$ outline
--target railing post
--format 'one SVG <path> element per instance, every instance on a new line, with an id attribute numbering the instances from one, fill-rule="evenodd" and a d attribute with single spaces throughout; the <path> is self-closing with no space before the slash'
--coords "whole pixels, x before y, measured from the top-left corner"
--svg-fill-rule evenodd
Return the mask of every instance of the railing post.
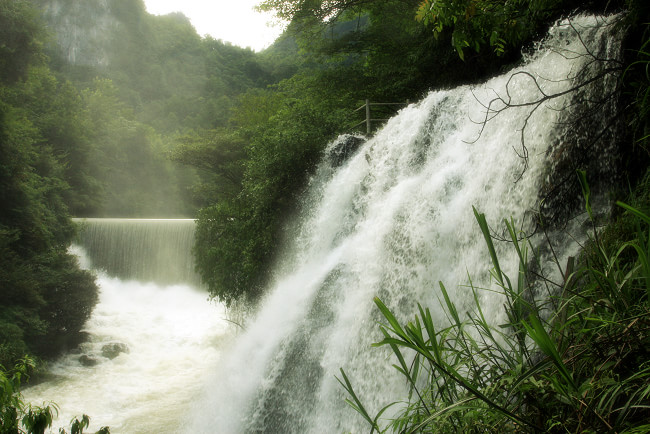
<path id="1" fill-rule="evenodd" d="M 371 131 L 371 121 L 370 104 L 369 99 L 365 99 L 366 107 L 366 125 L 367 135 L 370 135 Z"/>

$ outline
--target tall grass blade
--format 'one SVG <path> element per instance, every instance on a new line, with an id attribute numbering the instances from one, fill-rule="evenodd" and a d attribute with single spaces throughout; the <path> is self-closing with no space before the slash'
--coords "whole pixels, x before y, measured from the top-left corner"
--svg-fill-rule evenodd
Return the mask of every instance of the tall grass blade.
<path id="1" fill-rule="evenodd" d="M 618 201 L 617 200 L 616 204 L 621 207 L 623 208 L 632 214 L 645 222 L 650 225 L 650 216 L 649 216 L 633 207 L 630 206 L 622 202 Z"/>
<path id="2" fill-rule="evenodd" d="M 347 376 L 341 367 L 340 371 L 343 378 L 343 381 L 337 377 L 336 378 L 337 380 L 344 388 L 352 398 L 353 401 L 346 399 L 346 402 L 369 423 L 371 427 L 371 434 L 376 431 L 381 432 L 377 422 L 380 415 L 382 413 L 392 404 L 383 408 L 380 413 L 375 419 L 371 418 L 364 406 L 357 396 Z"/>
<path id="3" fill-rule="evenodd" d="M 593 220 L 593 214 L 591 206 L 590 197 L 590 188 L 586 178 L 586 171 L 582 170 L 577 170 L 578 179 L 582 189 L 582 193 L 585 201 L 585 208 L 589 216 L 590 220 L 594 221 Z"/>
<path id="4" fill-rule="evenodd" d="M 483 235 L 495 270 L 495 276 L 500 286 L 504 287 L 504 281 L 503 276 L 498 259 L 490 233 L 489 227 L 485 218 L 485 214 L 479 213 L 473 205 L 473 211 L 476 219 L 478 223 Z"/>
<path id="5" fill-rule="evenodd" d="M 531 338 L 537 345 L 543 353 L 547 355 L 558 370 L 558 371 L 567 384 L 573 391 L 577 391 L 578 389 L 571 374 L 564 363 L 557 349 L 553 340 L 548 333 L 537 316 L 533 314 L 531 314 L 528 319 L 528 323 L 524 322 L 523 325 Z"/>

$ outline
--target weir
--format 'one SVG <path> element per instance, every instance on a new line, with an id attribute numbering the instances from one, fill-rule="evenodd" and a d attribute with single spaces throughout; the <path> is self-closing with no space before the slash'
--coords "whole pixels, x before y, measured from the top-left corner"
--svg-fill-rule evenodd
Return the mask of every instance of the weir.
<path id="1" fill-rule="evenodd" d="M 103 271 L 110 276 L 122 279 L 130 279 L 155 282 L 161 284 L 176 284 L 181 283 L 199 286 L 200 279 L 194 268 L 194 261 L 191 253 L 194 241 L 195 223 L 193 219 L 135 219 L 113 218 L 76 218 L 79 229 L 77 241 L 84 250 L 94 269 Z"/>
<path id="2" fill-rule="evenodd" d="M 462 316 L 475 305 L 468 283 L 471 277 L 484 315 L 496 326 L 505 319 L 504 302 L 490 278 L 491 261 L 471 207 L 486 214 L 491 229 L 497 236 L 502 229 L 502 219 L 513 218 L 517 226 L 532 233 L 535 213 L 569 142 L 578 142 L 601 130 L 598 121 L 582 119 L 583 132 L 566 122 L 590 101 L 601 101 L 616 81 L 606 76 L 575 93 L 568 90 L 610 65 L 601 59 L 617 59 L 620 42 L 608 32 L 606 18 L 580 17 L 556 25 L 520 67 L 480 85 L 432 92 L 421 101 L 405 108 L 344 162 L 326 157 L 313 177 L 298 220 L 294 223 L 295 237 L 275 272 L 276 276 L 261 307 L 222 357 L 187 423 L 187 433 L 319 433 L 368 432 L 367 423 L 344 402 L 348 396 L 336 379 L 343 367 L 371 416 L 390 402 L 404 400 L 408 394 L 405 381 L 391 365 L 395 362 L 386 348 L 370 348 L 383 338 L 376 323 L 382 319 L 372 300 L 377 295 L 403 323 L 413 319 L 418 302 L 429 308 L 438 329 L 449 321 L 441 308 L 439 282 L 443 282 Z M 560 262 L 577 253 L 577 244 L 561 228 L 548 234 Z M 508 243 L 496 243 L 502 270 L 516 280 L 518 256 Z M 331 144 L 325 155 L 334 156 L 351 141 L 348 136 Z M 606 159 L 607 149 L 596 142 L 585 157 Z M 600 113 L 613 113 L 613 106 L 599 106 Z M 389 419 L 398 406 L 383 414 Z M 570 196 L 579 201 L 579 190 Z"/>

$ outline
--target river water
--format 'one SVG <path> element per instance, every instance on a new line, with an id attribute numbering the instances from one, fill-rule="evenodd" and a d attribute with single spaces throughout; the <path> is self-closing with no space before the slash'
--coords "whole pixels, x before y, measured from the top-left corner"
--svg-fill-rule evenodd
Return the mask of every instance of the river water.
<path id="1" fill-rule="evenodd" d="M 232 335 L 232 324 L 226 321 L 224 307 L 209 300 L 206 291 L 193 284 L 168 282 L 190 280 L 187 269 L 192 270 L 190 250 L 193 238 L 193 222 L 189 220 L 152 220 L 94 219 L 84 221 L 80 241 L 88 247 L 72 246 L 83 267 L 95 270 L 100 291 L 99 302 L 84 329 L 90 340 L 82 345 L 80 351 L 68 354 L 49 365 L 48 381 L 24 390 L 24 397 L 36 406 L 53 400 L 60 409 L 53 433 L 60 427 L 69 429 L 71 419 L 86 414 L 91 417 L 91 433 L 103 426 L 109 426 L 112 433 L 173 433 L 181 431 L 185 416 L 193 402 L 199 399 L 204 380 L 217 364 L 226 342 Z M 126 351 L 105 356 L 105 346 L 126 345 Z M 150 277 L 153 269 L 161 269 L 155 279 L 142 278 L 143 266 L 147 267 L 145 275 Z M 131 267 L 123 267 L 124 260 L 131 262 Z"/>

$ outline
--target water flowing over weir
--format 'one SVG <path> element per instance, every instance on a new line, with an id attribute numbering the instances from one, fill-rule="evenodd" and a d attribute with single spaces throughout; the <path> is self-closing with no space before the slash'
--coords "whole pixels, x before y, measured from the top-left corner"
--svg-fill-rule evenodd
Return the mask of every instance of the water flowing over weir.
<path id="1" fill-rule="evenodd" d="M 199 285 L 200 279 L 194 269 L 194 261 L 190 253 L 194 242 L 194 219 L 133 219 L 111 218 L 74 219 L 80 225 L 79 243 L 84 249 L 95 269 L 104 270 L 107 274 L 124 279 L 135 279 L 143 281 L 151 281 L 164 284 L 185 283 Z"/>
<path id="2" fill-rule="evenodd" d="M 187 433 L 307 433 L 366 432 L 365 423 L 345 403 L 346 394 L 335 378 L 343 367 L 371 414 L 388 403 L 406 397 L 406 389 L 385 349 L 369 347 L 381 338 L 376 322 L 380 319 L 372 297 L 379 296 L 401 320 L 412 319 L 418 302 L 431 308 L 433 317 L 441 324 L 447 322 L 439 304 L 438 280 L 444 282 L 461 313 L 472 308 L 472 294 L 466 286 L 469 274 L 477 287 L 489 288 L 489 258 L 471 206 L 486 214 L 491 228 L 498 228 L 503 217 L 531 223 L 529 211 L 537 208 L 542 186 L 567 135 L 566 114 L 573 109 L 575 93 L 548 100 L 536 107 L 523 105 L 544 95 L 559 94 L 575 85 L 581 71 L 593 66 L 595 58 L 617 57 L 619 43 L 600 26 L 605 21 L 591 17 L 579 17 L 552 29 L 546 41 L 517 69 L 479 86 L 432 92 L 420 102 L 405 108 L 343 163 L 331 160 L 343 143 L 332 143 L 310 186 L 295 233 L 295 239 L 278 268 L 275 280 L 259 310 L 220 361 L 212 379 L 207 382 L 205 398 L 197 403 L 187 422 Z M 481 310 L 497 325 L 504 319 L 503 300 L 493 292 L 481 291 Z M 502 269 L 513 277 L 517 264 L 515 252 L 498 245 Z M 556 237 L 554 249 L 561 259 L 578 251 L 568 236 Z M 485 108 L 498 94 L 513 106 L 492 105 L 493 112 L 486 115 Z M 605 94 L 606 79 L 587 92 Z"/>

